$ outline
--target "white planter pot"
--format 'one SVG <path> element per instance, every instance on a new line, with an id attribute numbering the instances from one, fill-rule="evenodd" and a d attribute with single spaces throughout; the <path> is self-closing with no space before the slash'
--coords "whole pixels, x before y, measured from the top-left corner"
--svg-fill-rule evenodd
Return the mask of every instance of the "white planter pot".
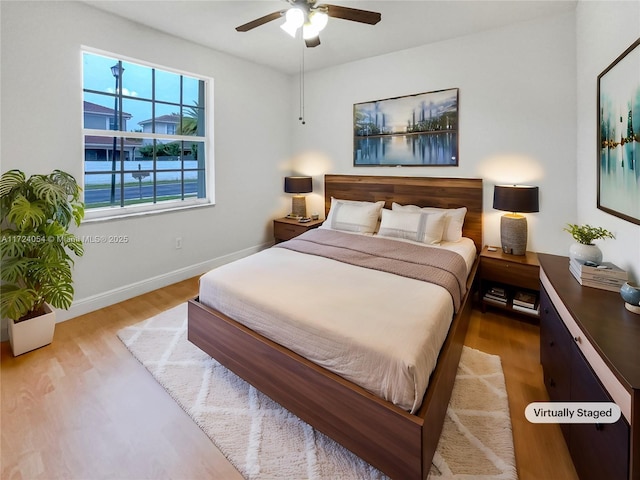
<path id="1" fill-rule="evenodd" d="M 602 262 L 602 252 L 597 245 L 588 245 L 577 243 L 575 243 L 570 246 L 569 253 L 570 258 L 576 260 L 580 263 L 583 264 L 588 261 L 590 261 L 599 264 Z"/>
<path id="2" fill-rule="evenodd" d="M 45 304 L 44 308 L 46 313 L 40 316 L 16 323 L 10 319 L 8 323 L 8 330 L 10 342 L 14 357 L 49 344 L 52 342 L 55 328 L 55 313 L 49 305 Z"/>

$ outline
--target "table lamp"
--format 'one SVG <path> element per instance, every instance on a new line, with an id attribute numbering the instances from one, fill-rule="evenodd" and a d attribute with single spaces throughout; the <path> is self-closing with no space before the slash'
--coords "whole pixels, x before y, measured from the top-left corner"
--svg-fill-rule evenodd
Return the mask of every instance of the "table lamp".
<path id="1" fill-rule="evenodd" d="M 308 176 L 290 176 L 285 178 L 284 189 L 286 193 L 292 193 L 292 207 L 291 216 L 302 217 L 306 217 L 306 200 L 303 194 L 312 192 L 312 178 Z"/>
<path id="2" fill-rule="evenodd" d="M 522 185 L 495 185 L 494 192 L 493 208 L 499 210 L 511 212 L 502 216 L 500 225 L 501 233 L 501 243 L 503 252 L 514 255 L 525 255 L 527 244 L 527 219 L 520 213 L 531 213 L 539 211 L 538 187 Z"/>

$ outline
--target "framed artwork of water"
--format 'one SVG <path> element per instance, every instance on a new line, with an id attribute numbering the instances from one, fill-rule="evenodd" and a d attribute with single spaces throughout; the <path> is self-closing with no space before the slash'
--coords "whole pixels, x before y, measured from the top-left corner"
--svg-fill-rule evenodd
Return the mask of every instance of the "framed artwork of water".
<path id="1" fill-rule="evenodd" d="M 597 97 L 598 103 L 598 179 L 597 208 L 633 223 L 640 225 L 640 39 L 638 39 L 603 71 L 598 77 Z"/>
<path id="2" fill-rule="evenodd" d="M 449 89 L 356 104 L 354 106 L 354 166 L 458 166 L 458 88 Z"/>

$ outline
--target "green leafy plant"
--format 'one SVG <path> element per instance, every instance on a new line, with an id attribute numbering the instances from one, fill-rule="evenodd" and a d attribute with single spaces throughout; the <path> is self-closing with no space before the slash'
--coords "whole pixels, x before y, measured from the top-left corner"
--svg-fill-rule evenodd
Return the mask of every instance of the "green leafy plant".
<path id="1" fill-rule="evenodd" d="M 0 315 L 18 321 L 40 315 L 45 302 L 56 308 L 68 309 L 71 305 L 74 293 L 72 278 L 73 254 L 79 257 L 83 255 L 84 249 L 81 239 L 68 231 L 73 224 L 79 226 L 84 216 L 84 205 L 80 200 L 81 189 L 72 175 L 56 169 L 50 175 L 33 175 L 27 179 L 24 173 L 18 170 L 10 170 L 0 176 L 0 256 L 2 263 L 0 293 Z"/>
<path id="2" fill-rule="evenodd" d="M 586 245 L 592 245 L 594 240 L 610 238 L 615 240 L 615 236 L 607 230 L 599 227 L 593 227 L 587 224 L 585 225 L 567 224 L 567 227 L 563 229 L 570 233 L 577 242 Z"/>

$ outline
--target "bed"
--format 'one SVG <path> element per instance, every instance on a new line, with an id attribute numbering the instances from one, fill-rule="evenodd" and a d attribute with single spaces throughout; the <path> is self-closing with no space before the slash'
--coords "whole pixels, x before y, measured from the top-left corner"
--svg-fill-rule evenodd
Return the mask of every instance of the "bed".
<path id="1" fill-rule="evenodd" d="M 418 390 L 418 400 L 395 401 L 348 379 L 348 375 L 335 373 L 335 368 L 326 368 L 296 352 L 297 345 L 286 347 L 262 334 L 259 323 L 252 328 L 236 320 L 242 316 L 259 316 L 257 312 L 243 312 L 225 305 L 216 309 L 197 298 L 189 302 L 188 338 L 191 342 L 308 423 L 335 440 L 392 478 L 407 479 L 424 479 L 428 474 L 443 424 L 470 315 L 472 286 L 477 268 L 477 257 L 470 260 L 464 292 L 454 306 L 455 313 L 443 333 L 442 347 L 435 354 L 433 372 L 428 376 L 425 394 Z M 325 180 L 325 213 L 329 213 L 332 197 L 348 201 L 384 202 L 385 207 L 390 209 L 393 203 L 448 208 L 467 207 L 462 236 L 469 238 L 476 255 L 482 245 L 482 181 L 477 179 L 334 175 L 326 175 Z M 267 259 L 276 254 L 275 263 L 284 262 L 292 255 L 313 256 L 298 252 L 288 253 L 289 248 L 273 248 Z M 314 258 L 312 262 L 318 263 L 334 261 Z"/>

